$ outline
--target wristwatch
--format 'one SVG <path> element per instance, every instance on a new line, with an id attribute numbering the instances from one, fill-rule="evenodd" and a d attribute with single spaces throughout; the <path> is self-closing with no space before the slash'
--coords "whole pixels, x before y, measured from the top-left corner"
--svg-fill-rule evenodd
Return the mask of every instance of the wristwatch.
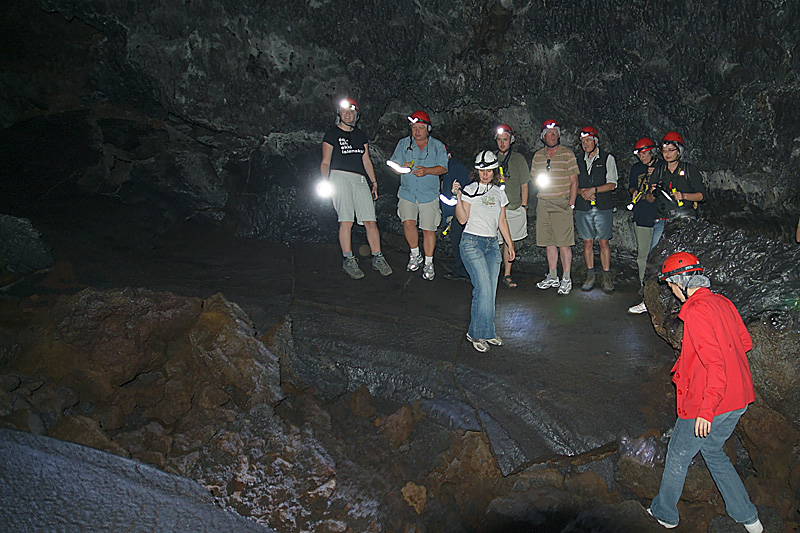
<path id="1" fill-rule="evenodd" d="M 572 205 L 571 203 L 570 207 L 573 211 L 575 209 L 575 205 L 573 203 Z"/>

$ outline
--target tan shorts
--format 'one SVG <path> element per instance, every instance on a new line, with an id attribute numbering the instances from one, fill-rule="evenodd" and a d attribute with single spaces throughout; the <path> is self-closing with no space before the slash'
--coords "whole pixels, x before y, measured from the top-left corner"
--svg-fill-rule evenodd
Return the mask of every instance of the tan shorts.
<path id="1" fill-rule="evenodd" d="M 563 198 L 538 198 L 536 212 L 536 234 L 537 246 L 543 247 L 550 246 L 565 247 L 574 245 L 574 228 L 573 211 L 569 205 L 569 197 Z"/>
<path id="2" fill-rule="evenodd" d="M 438 198 L 431 202 L 419 204 L 408 201 L 398 197 L 398 215 L 402 221 L 411 220 L 417 221 L 419 218 L 419 228 L 428 231 L 437 231 L 439 225 L 441 221 L 441 212 Z"/>
<path id="3" fill-rule="evenodd" d="M 527 210 L 520 206 L 520 207 L 514 210 L 510 210 L 506 207 L 506 216 L 512 241 L 518 241 L 524 239 L 528 236 L 527 225 Z M 498 239 L 501 244 L 504 242 L 502 236 L 498 229 Z"/>
<path id="4" fill-rule="evenodd" d="M 373 197 L 366 178 L 359 174 L 338 170 L 331 170 L 329 178 L 333 191 L 332 198 L 334 207 L 337 213 L 339 222 L 353 222 L 357 220 L 358 224 L 363 225 L 364 221 L 376 221 L 376 217 Z"/>

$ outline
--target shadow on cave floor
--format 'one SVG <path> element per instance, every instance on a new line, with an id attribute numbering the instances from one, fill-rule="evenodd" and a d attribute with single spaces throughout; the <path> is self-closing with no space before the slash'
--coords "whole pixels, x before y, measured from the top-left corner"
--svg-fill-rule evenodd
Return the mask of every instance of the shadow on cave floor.
<path id="1" fill-rule="evenodd" d="M 404 270 L 408 253 L 386 244 L 383 249 L 395 273 L 383 279 L 362 256 L 360 263 L 366 278 L 352 281 L 341 270 L 341 257 L 336 244 L 300 244 L 289 246 L 233 237 L 217 230 L 186 224 L 177 231 L 133 242 L 50 225 L 42 228 L 43 238 L 54 248 L 55 268 L 12 289 L 16 292 L 37 293 L 40 297 L 92 287 L 139 286 L 205 298 L 219 291 L 247 311 L 261 334 L 288 314 L 293 316 L 295 333 L 321 346 L 368 346 L 376 352 L 398 352 L 419 368 L 430 369 L 429 380 L 453 380 L 452 390 L 494 441 L 495 449 L 505 449 L 509 458 L 498 457 L 504 473 L 515 471 L 531 461 L 553 453 L 571 455 L 614 441 L 623 431 L 635 436 L 650 428 L 667 428 L 673 420 L 671 399 L 665 398 L 669 382 L 667 371 L 673 359 L 672 349 L 656 335 L 647 315 L 629 316 L 625 309 L 638 300 L 634 284 L 621 282 L 611 296 L 598 289 L 585 293 L 577 289 L 565 297 L 534 287 L 541 275 L 515 270 L 518 289 L 498 288 L 496 325 L 506 344 L 479 355 L 463 337 L 469 322 L 471 285 L 443 278 L 448 259 L 437 259 L 437 278 L 430 282 Z M 391 390 L 392 400 L 413 402 L 415 390 Z M 387 384 L 378 378 L 366 384 L 372 391 Z M 425 396 L 424 371 L 419 386 Z"/>

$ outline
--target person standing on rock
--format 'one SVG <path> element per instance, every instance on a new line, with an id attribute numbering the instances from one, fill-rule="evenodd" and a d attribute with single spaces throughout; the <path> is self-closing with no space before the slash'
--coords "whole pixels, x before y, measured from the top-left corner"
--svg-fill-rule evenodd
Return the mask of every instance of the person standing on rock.
<path id="1" fill-rule="evenodd" d="M 372 267 L 385 277 L 392 274 L 392 270 L 381 251 L 380 235 L 377 225 L 374 202 L 378 197 L 378 188 L 373 166 L 370 159 L 368 137 L 356 126 L 360 116 L 358 103 L 352 98 L 345 98 L 338 103 L 336 125 L 325 134 L 322 144 L 322 160 L 320 166 L 321 175 L 330 185 L 333 204 L 338 216 L 339 225 L 338 238 L 344 259 L 343 270 L 353 279 L 360 279 L 365 276 L 353 254 L 351 237 L 353 222 L 357 221 L 365 227 L 367 238 L 372 254 Z"/>
<path id="2" fill-rule="evenodd" d="M 513 241 L 510 234 L 505 212 L 508 201 L 506 193 L 499 185 L 499 163 L 494 153 L 485 149 L 477 155 L 474 165 L 477 172 L 473 182 L 463 189 L 457 181 L 452 184 L 452 192 L 457 196 L 456 216 L 460 222 L 466 225 L 460 244 L 461 254 L 473 286 L 470 326 L 466 337 L 478 352 L 487 352 L 490 345 L 500 346 L 504 343 L 496 333 L 494 324 L 496 291 L 502 259 L 497 235 L 498 230 L 507 244 L 505 248 L 506 260 L 513 261 L 515 256 Z"/>
<path id="3" fill-rule="evenodd" d="M 696 454 L 700 452 L 725 502 L 728 514 L 750 533 L 761 533 L 763 529 L 756 508 L 751 501 L 739 476 L 722 448 L 755 396 L 750 369 L 746 354 L 753 346 L 750 335 L 733 303 L 723 296 L 711 292 L 710 283 L 698 258 L 691 253 L 678 252 L 667 257 L 662 266 L 660 280 L 666 282 L 674 294 L 683 304 L 678 316 L 684 324 L 680 355 L 672 370 L 676 392 L 678 418 L 669 441 L 664 471 L 659 492 L 647 511 L 665 528 L 676 528 L 680 520 L 677 505 L 681 495 L 689 466 Z"/>
<path id="4" fill-rule="evenodd" d="M 578 185 L 578 168 L 574 152 L 560 145 L 560 128 L 556 120 L 548 119 L 543 124 L 539 135 L 546 146 L 533 155 L 531 175 L 538 187 L 536 215 L 536 234 L 537 246 L 546 248 L 546 252 L 549 271 L 545 279 L 536 284 L 539 289 L 558 288 L 558 294 L 565 295 L 569 294 L 572 288 L 571 275 L 572 247 L 574 243 L 574 230 L 573 211 L 575 207 Z M 559 282 L 557 271 L 559 256 L 562 264 L 562 277 Z"/>
<path id="5" fill-rule="evenodd" d="M 603 278 L 600 286 L 605 293 L 613 293 L 614 287 L 610 266 L 611 257 L 610 241 L 613 236 L 613 205 L 612 192 L 617 188 L 618 176 L 615 159 L 613 155 L 599 148 L 599 136 L 597 130 L 590 125 L 581 130 L 580 135 L 583 157 L 576 158 L 579 170 L 578 179 L 578 191 L 575 204 L 575 216 L 578 233 L 584 244 L 583 253 L 587 270 L 587 276 L 581 288 L 585 291 L 592 291 L 596 281 L 594 266 L 594 240 L 598 241 Z"/>
<path id="6" fill-rule="evenodd" d="M 496 129 L 495 138 L 498 148 L 495 153 L 499 161 L 500 180 L 504 187 L 509 203 L 506 207 L 506 217 L 512 239 L 517 242 L 527 237 L 528 186 L 530 179 L 530 170 L 524 156 L 517 152 L 512 150 L 512 146 L 515 141 L 515 136 L 509 125 L 502 124 Z M 504 269 L 503 282 L 506 287 L 514 288 L 518 285 L 511 276 L 512 262 L 504 259 Z M 504 257 L 508 258 L 508 244 L 504 242 Z"/>
<path id="7" fill-rule="evenodd" d="M 657 213 L 653 239 L 654 245 L 658 243 L 663 232 L 664 223 L 669 220 L 677 218 L 696 218 L 698 203 L 704 202 L 707 197 L 707 192 L 702 180 L 700 173 L 696 166 L 681 160 L 685 150 L 683 136 L 677 132 L 671 130 L 663 137 L 661 151 L 665 164 L 653 174 L 653 189 L 656 200 L 656 207 Z"/>
<path id="8" fill-rule="evenodd" d="M 636 142 L 633 153 L 639 159 L 630 169 L 628 189 L 632 199 L 628 209 L 632 210 L 637 247 L 637 264 L 640 284 L 639 295 L 643 297 L 643 285 L 646 268 L 647 256 L 657 242 L 653 239 L 656 214 L 655 198 L 650 185 L 653 173 L 663 164 L 657 157 L 657 146 L 654 140 L 644 136 Z M 629 308 L 627 313 L 636 314 L 646 313 L 647 309 L 643 298 L 641 302 Z"/>
<path id="9" fill-rule="evenodd" d="M 441 220 L 441 214 L 439 206 L 439 177 L 448 171 L 448 162 L 445 145 L 440 141 L 430 136 L 432 126 L 430 117 L 425 111 L 415 111 L 408 119 L 411 126 L 411 135 L 399 141 L 390 160 L 394 164 L 393 168 L 400 176 L 400 186 L 398 190 L 398 215 L 402 221 L 404 234 L 410 248 L 410 258 L 407 267 L 407 271 L 417 271 L 423 263 L 423 259 L 419 249 L 419 237 L 417 227 L 417 220 L 422 231 L 424 253 L 423 279 L 433 280 L 435 275 L 433 257 L 436 245 L 436 232 Z M 411 172 L 403 172 L 407 167 Z"/>

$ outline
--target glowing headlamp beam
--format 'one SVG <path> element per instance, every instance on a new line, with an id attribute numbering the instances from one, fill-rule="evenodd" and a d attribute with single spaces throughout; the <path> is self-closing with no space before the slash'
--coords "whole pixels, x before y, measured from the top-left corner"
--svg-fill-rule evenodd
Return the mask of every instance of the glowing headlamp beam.
<path id="1" fill-rule="evenodd" d="M 544 188 L 548 186 L 550 181 L 550 176 L 546 173 L 541 173 L 537 176 L 536 181 L 536 183 L 539 188 Z"/>

